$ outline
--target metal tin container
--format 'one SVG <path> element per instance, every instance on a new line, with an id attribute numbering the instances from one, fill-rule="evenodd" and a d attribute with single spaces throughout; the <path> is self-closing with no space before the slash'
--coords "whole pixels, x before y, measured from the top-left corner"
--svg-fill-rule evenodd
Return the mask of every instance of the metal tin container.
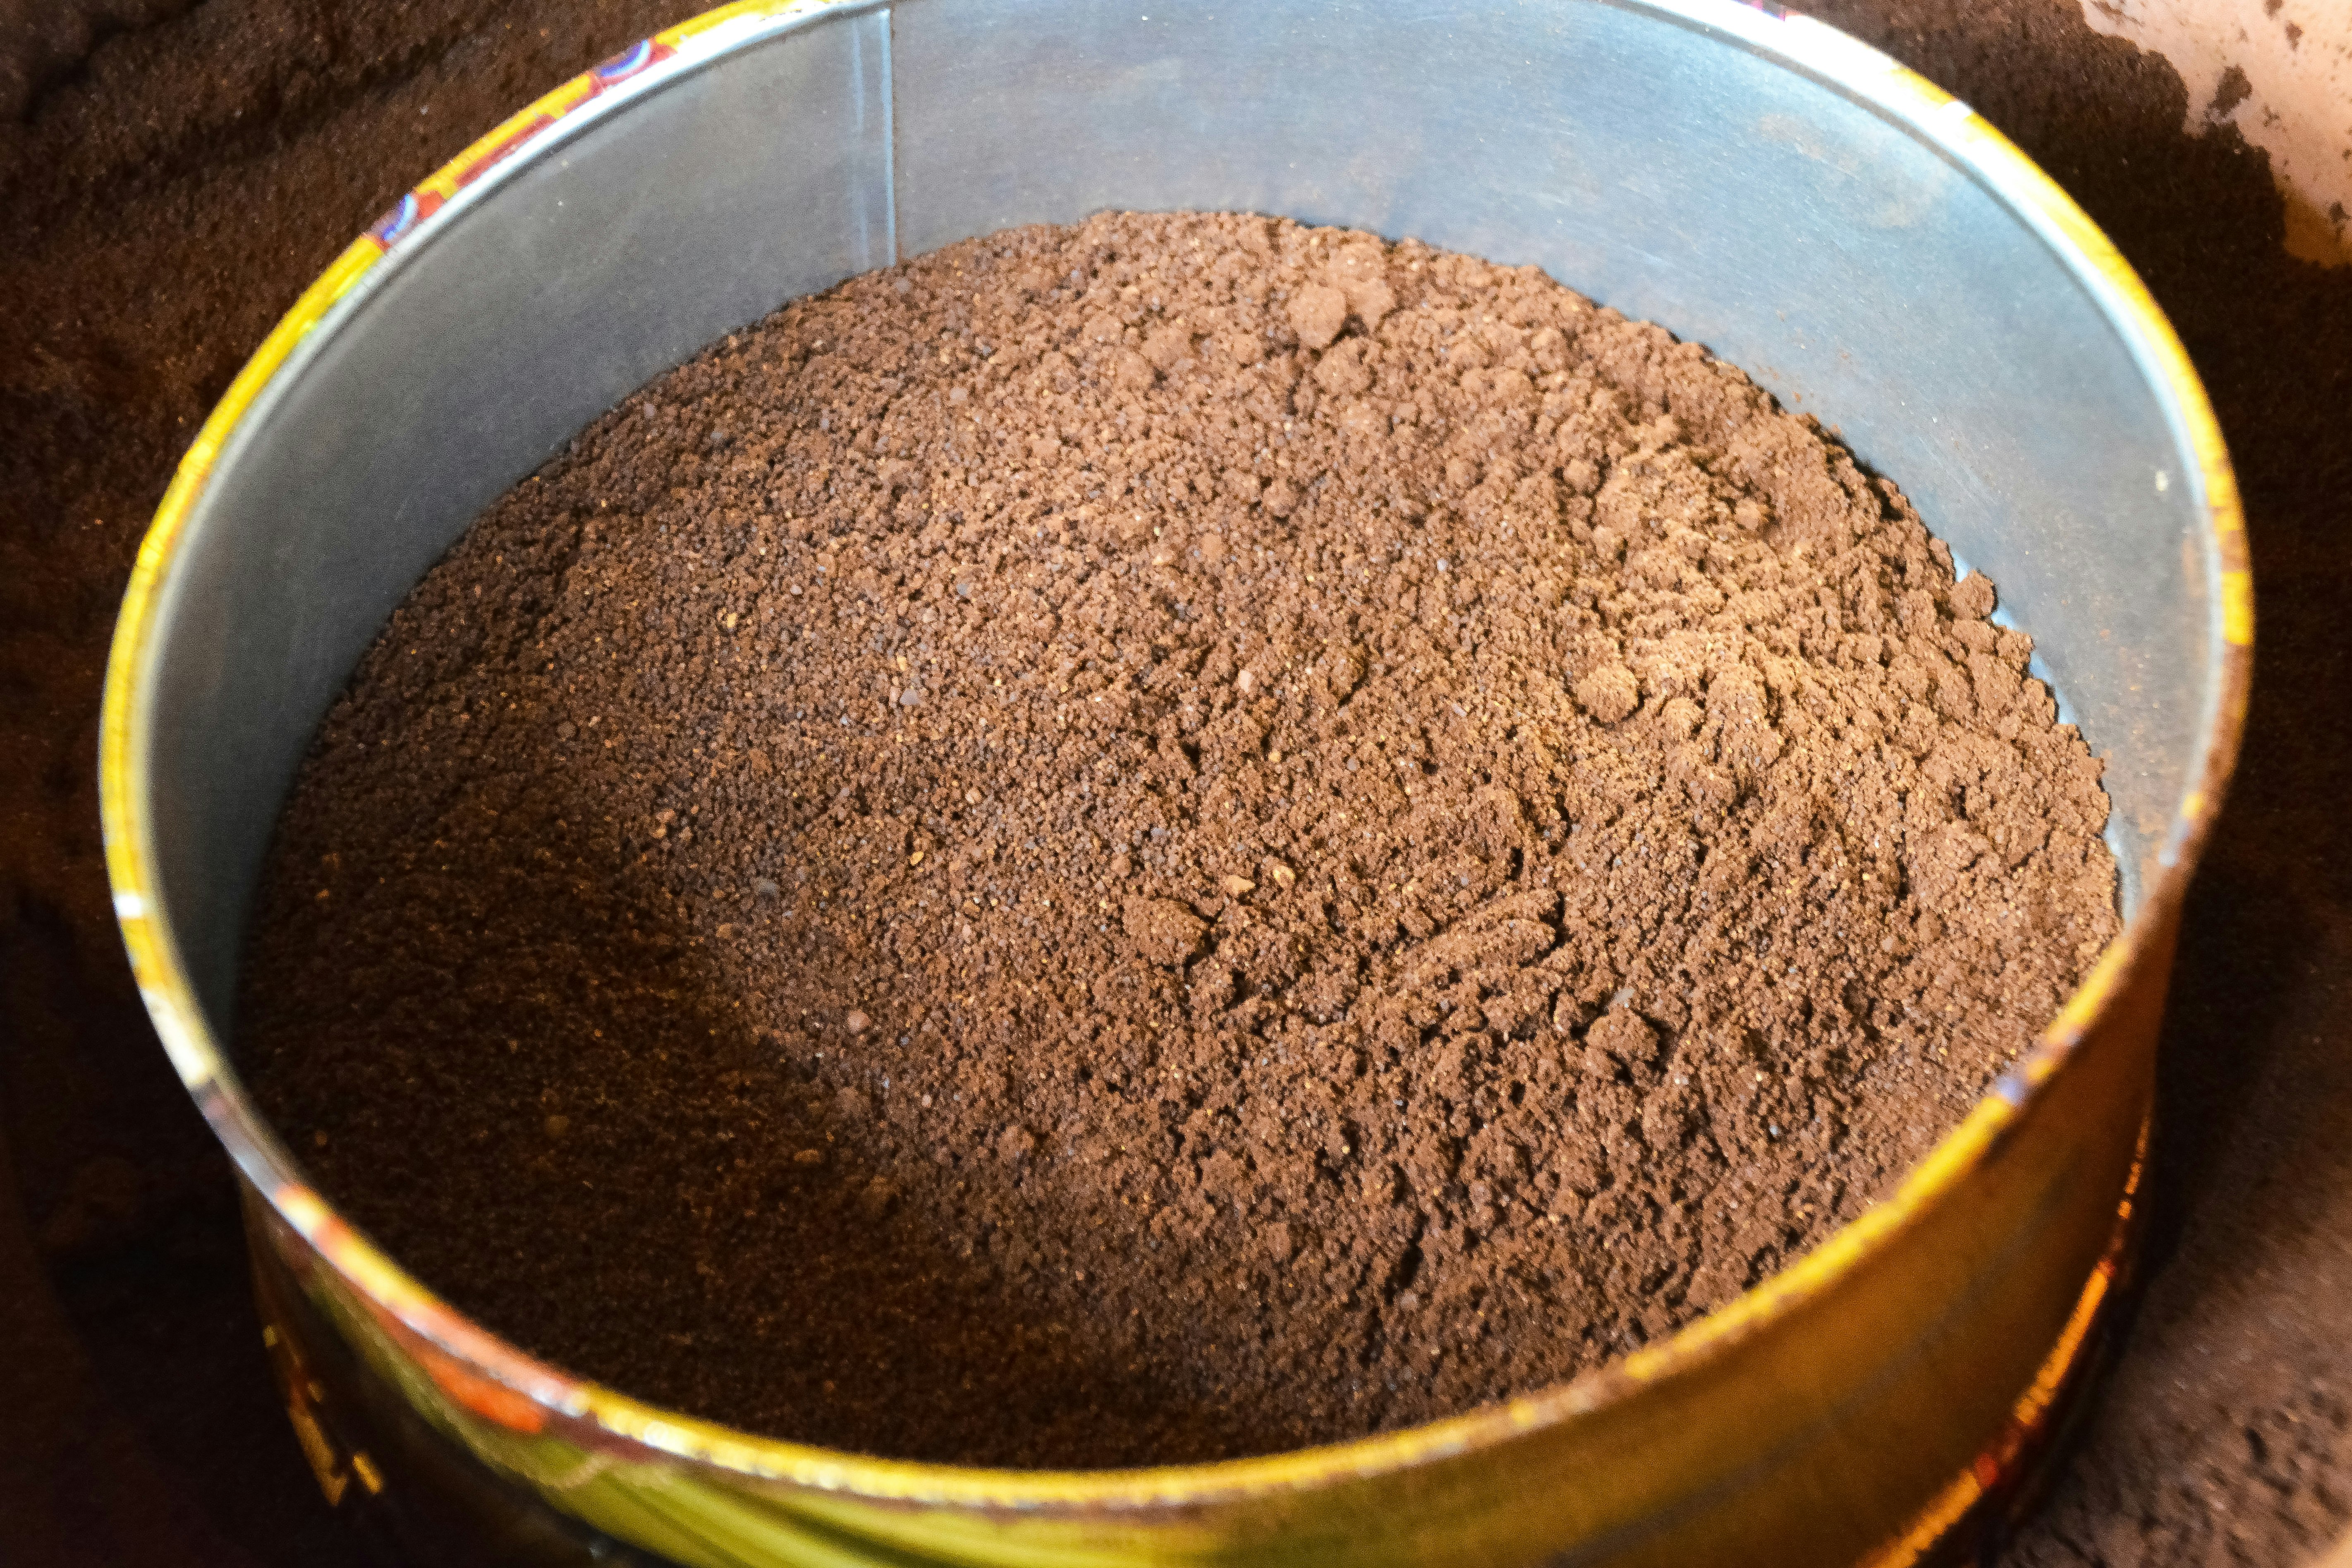
<path id="1" fill-rule="evenodd" d="M 662 34 L 527 109 L 420 188 L 341 257 L 265 343 L 193 445 L 140 555 L 111 657 L 100 759 L 110 868 L 126 944 L 164 1045 L 248 1183 L 257 1265 L 299 1434 L 334 1495 L 468 1488 L 531 1519 L 491 1555 L 540 1562 L 645 1552 L 700 1568 L 782 1563 L 1467 1563 L 1822 1564 L 1914 1562 L 2013 1471 L 2080 1362 L 2111 1280 L 2151 1092 L 2154 1042 L 2182 894 L 2236 749 L 2249 672 L 2252 601 L 2233 483 L 2210 412 L 2178 342 L 2133 275 L 2078 208 L 1965 105 L 1823 25 L 1723 0 L 1502 0 L 1457 6 L 1328 0 L 744 2 Z M 1370 228 L 1545 270 L 1602 302 L 1706 344 L 1896 478 L 1955 553 L 1992 574 L 2072 718 L 2105 759 L 2126 926 L 2035 1047 L 1889 1199 L 1730 1308 L 1587 1378 L 1423 1427 L 1329 1447 L 1214 1465 L 1117 1472 L 1016 1474 L 889 1462 L 755 1437 L 651 1407 L 533 1360 L 449 1309 L 337 1216 L 245 1096 L 224 1049 L 245 918 L 278 806 L 320 715 L 399 599 L 486 505 L 633 387 L 786 300 L 970 235 L 1110 208 L 1251 209 Z"/>

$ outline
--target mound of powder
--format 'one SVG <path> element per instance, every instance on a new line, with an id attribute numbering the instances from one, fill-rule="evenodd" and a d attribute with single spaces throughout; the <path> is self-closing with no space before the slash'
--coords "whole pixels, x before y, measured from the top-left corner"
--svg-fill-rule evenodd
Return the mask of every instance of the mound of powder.
<path id="1" fill-rule="evenodd" d="M 1728 1301 L 1882 1195 L 2032 1037 L 2116 927 L 2099 765 L 2024 667 L 2031 647 L 1888 484 L 1698 348 L 1584 300 L 1536 271 L 1248 216 L 1118 216 L 973 240 L 793 305 L 635 395 L 491 510 L 402 606 L 324 725 L 279 828 L 242 985 L 242 1047 L 257 1096 L 334 1200 L 433 1287 L 529 1349 L 646 1398 L 803 1440 L 935 1460 L 1075 1468 L 1234 1457 L 1397 1427 L 1573 1376 Z"/>

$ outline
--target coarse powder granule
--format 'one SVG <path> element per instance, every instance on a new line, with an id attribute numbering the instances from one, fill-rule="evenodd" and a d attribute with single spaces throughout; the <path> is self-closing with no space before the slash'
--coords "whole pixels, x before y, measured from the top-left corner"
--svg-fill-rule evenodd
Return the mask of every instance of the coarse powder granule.
<path id="1" fill-rule="evenodd" d="M 2098 763 L 2024 667 L 2030 649 L 1898 494 L 1731 368 L 1525 269 L 1248 216 L 1110 216 L 975 239 L 794 304 L 634 395 L 488 512 L 409 596 L 327 720 L 279 826 L 240 994 L 242 1049 L 260 1100 L 337 1203 L 435 1289 L 530 1350 L 641 1396 L 793 1438 L 930 1460 L 1077 1467 L 1220 1458 L 1391 1429 L 1573 1376 L 1730 1300 L 1884 1194 L 2041 1026 L 2117 925 Z"/>

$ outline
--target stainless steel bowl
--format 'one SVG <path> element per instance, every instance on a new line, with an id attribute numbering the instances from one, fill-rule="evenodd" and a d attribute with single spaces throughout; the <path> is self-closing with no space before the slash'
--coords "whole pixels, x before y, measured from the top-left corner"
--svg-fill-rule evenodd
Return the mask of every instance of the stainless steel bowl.
<path id="1" fill-rule="evenodd" d="M 2154 1037 L 2182 891 L 2235 751 L 2247 680 L 2252 607 L 2232 481 L 2210 411 L 2178 343 L 2137 282 L 2082 213 L 1967 107 L 1824 26 L 1720 0 L 1536 0 L 1464 5 L 1322 0 L 745 3 L 666 33 L 519 114 L 355 242 L 267 342 L 194 445 L 142 553 L 112 654 L 101 766 L 110 869 L 126 942 L 164 1045 L 250 1184 L 257 1268 L 283 1330 L 295 1419 L 330 1490 L 372 1495 L 403 1479 L 330 1431 L 308 1363 L 347 1366 L 361 1405 L 393 1411 L 518 1497 L 684 1563 L 1310 1562 L 1820 1564 L 1911 1561 L 1969 1508 L 2045 1415 L 2096 1313 L 2149 1100 Z M 1708 346 L 1895 477 L 1955 553 L 1992 574 L 2072 717 L 2107 762 L 2126 928 L 2035 1048 L 1891 1199 L 1728 1310 L 1577 1383 L 1391 1436 L 1217 1466 L 1088 1474 L 1005 1473 L 890 1463 L 753 1437 L 648 1407 L 530 1359 L 438 1301 L 336 1215 L 246 1098 L 224 1051 L 246 912 L 278 806 L 319 718 L 394 606 L 478 511 L 634 386 L 784 300 L 967 235 L 1113 208 L 1246 208 L 1374 229 L 1521 264 Z"/>

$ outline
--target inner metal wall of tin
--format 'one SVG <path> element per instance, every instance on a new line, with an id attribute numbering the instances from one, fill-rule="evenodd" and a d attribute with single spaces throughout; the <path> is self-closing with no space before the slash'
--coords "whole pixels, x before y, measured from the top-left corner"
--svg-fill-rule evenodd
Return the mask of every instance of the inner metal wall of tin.
<path id="1" fill-rule="evenodd" d="M 893 262 L 887 12 L 874 8 L 818 16 L 601 115 L 583 114 L 459 197 L 469 208 L 398 245 L 302 346 L 227 447 L 187 528 L 152 642 L 171 654 L 157 668 L 149 775 L 156 874 L 190 979 L 225 1040 L 249 899 L 287 789 L 320 718 L 398 603 L 481 510 L 633 389 L 782 302 Z"/>
<path id="2" fill-rule="evenodd" d="M 2127 896 L 2191 777 L 2210 701 L 2213 583 L 2197 481 L 2127 346 L 2077 277 L 1989 190 L 1879 113 L 1664 6 L 1559 0 L 1474 5 L 1265 0 L 1255 5 L 910 0 L 818 15 L 525 152 L 440 228 L 394 252 L 252 414 L 196 510 L 163 608 L 150 777 L 160 883 L 189 968 L 222 1034 L 247 900 L 284 792 L 320 714 L 395 603 L 484 506 L 644 380 L 783 301 L 892 259 L 1014 223 L 1073 221 L 1103 207 L 1249 209 L 1371 228 L 1544 269 L 1594 299 L 1707 345 L 1801 411 L 1820 412 L 1872 467 L 1897 477 L 1934 530 L 1993 578 L 2109 766 Z"/>

